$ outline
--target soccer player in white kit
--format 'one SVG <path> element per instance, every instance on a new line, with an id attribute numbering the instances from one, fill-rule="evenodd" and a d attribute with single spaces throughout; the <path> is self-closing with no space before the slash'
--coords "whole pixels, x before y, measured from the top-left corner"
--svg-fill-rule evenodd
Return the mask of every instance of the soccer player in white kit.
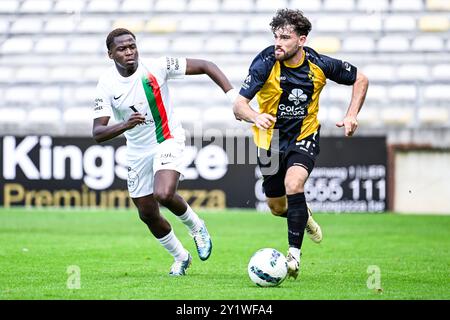
<path id="1" fill-rule="evenodd" d="M 106 40 L 109 58 L 114 61 L 114 65 L 101 76 L 97 85 L 93 125 L 93 137 L 98 142 L 109 140 L 123 133 L 127 140 L 128 189 L 132 199 L 138 209 L 140 218 L 165 249 L 175 258 L 169 274 L 175 276 L 185 275 L 192 261 L 192 257 L 175 235 L 168 221 L 160 214 L 159 204 L 165 206 L 172 212 L 186 225 L 194 239 L 200 259 L 205 260 L 209 258 L 212 248 L 212 242 L 205 224 L 181 196 L 176 193 L 181 170 L 182 156 L 185 145 L 185 133 L 171 105 L 167 80 L 195 74 L 207 74 L 233 101 L 237 93 L 221 70 L 213 63 L 205 60 L 169 57 L 164 57 L 157 59 L 139 59 L 135 35 L 127 29 L 120 28 L 111 31 Z M 107 125 L 112 114 L 118 123 Z"/>

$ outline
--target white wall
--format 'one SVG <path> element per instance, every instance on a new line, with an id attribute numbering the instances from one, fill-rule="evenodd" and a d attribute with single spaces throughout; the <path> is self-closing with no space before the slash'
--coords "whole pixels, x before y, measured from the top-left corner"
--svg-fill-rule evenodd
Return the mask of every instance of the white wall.
<path id="1" fill-rule="evenodd" d="M 395 174 L 394 197 L 394 211 L 401 213 L 429 213 L 450 214 L 450 150 L 441 151 L 435 150 L 413 150 L 409 151 L 396 151 L 395 158 Z"/>

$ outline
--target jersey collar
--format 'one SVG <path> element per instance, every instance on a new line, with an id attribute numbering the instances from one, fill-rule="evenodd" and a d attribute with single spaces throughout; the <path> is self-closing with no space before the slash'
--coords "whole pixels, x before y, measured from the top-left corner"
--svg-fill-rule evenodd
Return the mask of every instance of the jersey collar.
<path id="1" fill-rule="evenodd" d="M 305 59 L 305 52 L 303 48 L 302 51 L 302 57 L 301 59 L 297 64 L 293 65 L 288 64 L 286 61 L 283 61 L 283 63 L 286 67 L 291 68 L 295 68 L 300 67 L 303 63 Z"/>

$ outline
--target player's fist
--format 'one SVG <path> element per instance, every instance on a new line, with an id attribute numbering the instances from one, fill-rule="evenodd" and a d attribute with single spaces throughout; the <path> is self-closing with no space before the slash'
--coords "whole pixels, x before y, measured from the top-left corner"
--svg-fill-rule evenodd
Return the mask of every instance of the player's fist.
<path id="1" fill-rule="evenodd" d="M 262 113 L 257 115 L 254 121 L 254 123 L 259 129 L 263 129 L 266 130 L 270 128 L 276 122 L 276 118 L 273 116 L 269 114 L 265 113 Z"/>
<path id="2" fill-rule="evenodd" d="M 344 121 L 337 122 L 336 125 L 338 127 L 344 127 L 345 131 L 345 136 L 347 136 L 348 137 L 353 135 L 356 130 L 358 126 L 358 121 L 357 123 L 356 117 L 352 116 L 347 116 L 342 120 Z"/>
<path id="3" fill-rule="evenodd" d="M 145 123 L 145 117 L 141 114 L 137 112 L 131 115 L 127 121 L 127 128 L 129 129 L 133 128 L 137 125 Z"/>

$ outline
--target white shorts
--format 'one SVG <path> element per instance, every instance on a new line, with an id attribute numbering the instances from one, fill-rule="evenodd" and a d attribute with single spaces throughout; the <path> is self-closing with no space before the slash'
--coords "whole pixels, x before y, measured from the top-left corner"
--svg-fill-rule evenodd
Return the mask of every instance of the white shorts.
<path id="1" fill-rule="evenodd" d="M 138 156 L 128 156 L 128 177 L 127 181 L 129 194 L 131 198 L 135 198 L 153 194 L 154 176 L 157 171 L 161 169 L 178 171 L 183 176 L 183 154 L 185 147 L 185 142 L 184 129 L 182 134 L 174 135 L 174 138 L 166 140 L 160 144 L 156 145 L 154 150 L 150 150 L 149 152 Z"/>

